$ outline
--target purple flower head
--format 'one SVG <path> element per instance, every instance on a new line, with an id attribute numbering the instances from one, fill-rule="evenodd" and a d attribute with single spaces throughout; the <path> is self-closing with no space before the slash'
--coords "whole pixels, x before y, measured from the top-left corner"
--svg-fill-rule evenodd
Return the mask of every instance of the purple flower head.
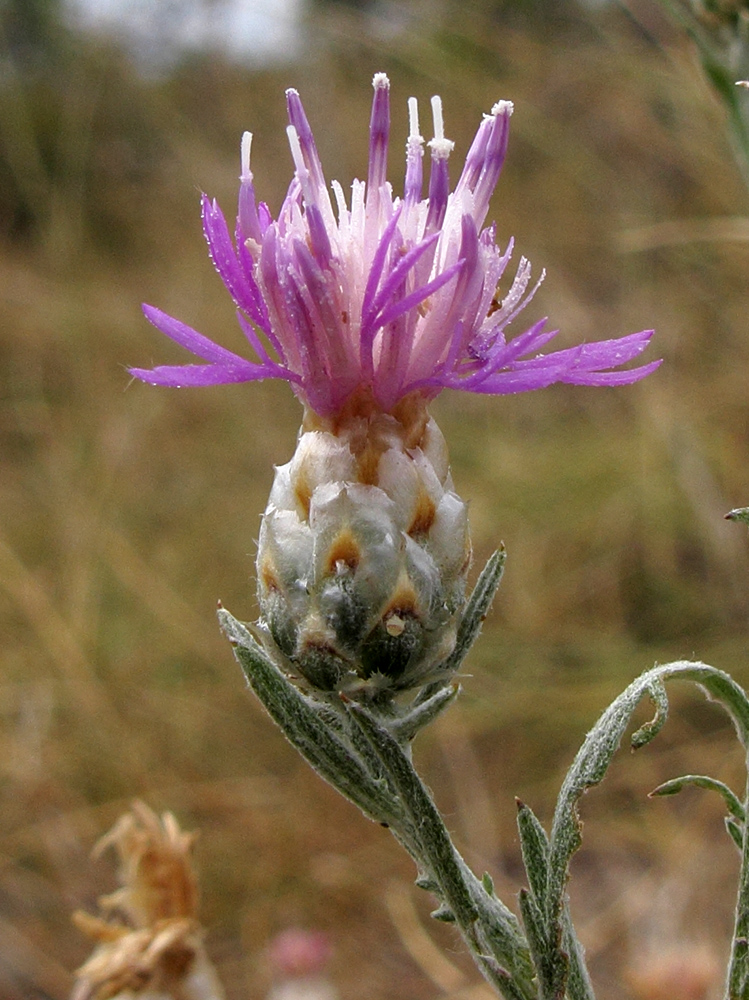
<path id="1" fill-rule="evenodd" d="M 251 133 L 243 135 L 238 215 L 233 240 L 218 204 L 203 196 L 203 226 L 213 262 L 237 307 L 237 318 L 256 358 L 251 361 L 220 346 L 178 320 L 146 304 L 144 314 L 161 331 L 201 359 L 204 363 L 130 370 L 143 381 L 165 386 L 197 386 L 276 378 L 286 379 L 306 404 L 323 417 L 335 416 L 356 393 L 365 393 L 386 413 L 414 390 L 429 399 L 445 388 L 492 394 L 518 393 L 560 382 L 600 386 L 632 383 L 652 372 L 660 361 L 627 370 L 619 368 L 646 349 L 652 330 L 541 355 L 537 353 L 557 334 L 541 321 L 509 340 L 505 331 L 535 293 L 529 262 L 522 257 L 508 290 L 500 297 L 498 287 L 511 257 L 512 239 L 503 250 L 496 244 L 494 225 L 482 229 L 505 156 L 513 104 L 500 100 L 482 120 L 454 191 L 449 190 L 448 159 L 454 143 L 444 137 L 440 99 L 432 98 L 434 129 L 427 197 L 422 192 L 424 141 L 419 132 L 416 99 L 409 99 L 410 130 L 403 197 L 395 197 L 386 178 L 389 129 L 389 81 L 383 73 L 375 75 L 367 182 L 353 181 L 350 206 L 339 183 L 333 180 L 331 200 L 311 130 L 296 90 L 287 91 L 288 135 L 295 171 L 277 220 L 256 197 L 250 165 Z"/>

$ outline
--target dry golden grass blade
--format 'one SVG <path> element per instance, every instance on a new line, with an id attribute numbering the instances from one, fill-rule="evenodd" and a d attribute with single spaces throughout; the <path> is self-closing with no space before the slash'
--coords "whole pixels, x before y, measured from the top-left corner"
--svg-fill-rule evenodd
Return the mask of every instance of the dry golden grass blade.
<path id="1" fill-rule="evenodd" d="M 34 574 L 23 562 L 4 538 L 0 535 L 0 586 L 24 615 L 60 675 L 69 685 L 73 696 L 82 709 L 104 726 L 118 719 L 118 713 L 108 693 L 97 677 L 80 640 L 61 615 L 44 587 Z"/>
<path id="2" fill-rule="evenodd" d="M 475 746 L 470 727 L 464 713 L 457 711 L 443 716 L 440 726 L 440 743 L 446 768 L 451 780 L 451 786 L 460 822 L 460 833 L 468 851 L 472 852 L 471 862 L 478 867 L 487 867 L 495 856 L 500 842 L 499 827 L 497 819 L 497 805 L 493 798 Z"/>
<path id="3" fill-rule="evenodd" d="M 206 630 L 193 624 L 200 618 L 193 607 L 138 553 L 125 535 L 112 525 L 105 525 L 103 529 L 105 540 L 105 554 L 110 568 L 122 585 L 142 601 L 157 621 L 161 623 L 182 648 L 188 650 L 209 661 L 214 658 L 216 650 L 210 641 L 206 641 Z M 210 609 L 205 609 L 204 615 L 206 622 L 210 614 Z M 220 633 L 216 627 L 216 637 Z"/>
<path id="4" fill-rule="evenodd" d="M 446 958 L 442 950 L 435 944 L 422 925 L 412 901 L 410 888 L 400 883 L 392 882 L 386 891 L 385 902 L 393 924 L 398 932 L 405 949 L 430 980 L 444 992 L 450 994 L 464 986 L 467 978 L 464 973 Z"/>
<path id="5" fill-rule="evenodd" d="M 616 242 L 618 249 L 625 253 L 640 252 L 665 247 L 704 242 L 737 242 L 744 243 L 749 242 L 749 218 L 741 216 L 732 217 L 697 219 L 686 219 L 672 220 L 624 230 L 617 235 Z"/>

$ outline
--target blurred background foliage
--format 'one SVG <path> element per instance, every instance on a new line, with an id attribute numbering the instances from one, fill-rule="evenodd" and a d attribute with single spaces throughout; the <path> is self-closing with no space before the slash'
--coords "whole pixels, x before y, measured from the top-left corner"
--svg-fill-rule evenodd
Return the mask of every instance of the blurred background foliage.
<path id="1" fill-rule="evenodd" d="M 512 795 L 519 794 L 548 821 L 562 770 L 597 714 L 631 677 L 657 660 L 697 656 L 748 680 L 749 567 L 745 533 L 722 515 L 749 500 L 749 212 L 722 108 L 704 81 L 689 38 L 650 0 L 586 3 L 569 0 L 313 0 L 284 8 L 298 39 L 262 61 L 232 57 L 218 46 L 169 48 L 173 27 L 195 2 L 139 3 L 149 41 L 88 27 L 58 0 L 3 0 L 0 4 L 0 612 L 3 638 L 0 680 L 0 994 L 6 998 L 67 997 L 73 969 L 88 952 L 68 913 L 114 887 L 112 868 L 88 858 L 91 846 L 136 795 L 203 831 L 198 851 L 209 946 L 232 998 L 264 996 L 270 979 L 263 952 L 271 934 L 293 923 L 324 929 L 337 947 L 331 971 L 344 998 L 485 996 L 449 929 L 428 924 L 428 901 L 408 886 L 414 872 L 393 843 L 309 773 L 247 694 L 212 614 L 218 596 L 239 617 L 254 618 L 253 548 L 275 463 L 289 459 L 301 410 L 286 386 L 274 383 L 180 392 L 130 384 L 125 365 L 176 362 L 182 355 L 144 322 L 138 303 L 152 301 L 227 345 L 241 349 L 230 303 L 205 254 L 197 196 L 204 189 L 233 211 L 242 130 L 252 129 L 255 184 L 276 210 L 292 170 L 284 132 L 284 87 L 301 90 L 328 176 L 347 184 L 365 173 L 371 74 L 384 69 L 393 82 L 392 182 L 402 183 L 407 97 L 442 94 L 456 175 L 482 113 L 503 96 L 516 102 L 509 158 L 493 206 L 500 237 L 549 273 L 527 320 L 548 312 L 566 344 L 655 326 L 662 369 L 642 384 L 609 392 L 565 387 L 495 400 L 444 394 L 433 407 L 450 445 L 457 490 L 470 500 L 477 565 L 503 539 L 509 552 L 507 573 L 458 704 L 416 748 L 429 781 L 471 863 L 491 869 L 506 899 L 520 886 Z M 741 759 L 728 726 L 696 697 L 688 696 L 655 747 L 618 763 L 608 784 L 585 804 L 586 836 L 572 891 L 596 979 L 605 997 L 659 997 L 658 956 L 671 949 L 707 998 L 719 993 L 736 866 L 717 803 L 694 791 L 675 801 L 647 802 L 645 792 L 678 771 L 709 770 L 737 783 Z M 437 973 L 429 948 L 447 946 L 453 973 Z M 656 971 L 631 956 L 644 940 Z M 222 3 L 201 4 L 209 21 Z"/>

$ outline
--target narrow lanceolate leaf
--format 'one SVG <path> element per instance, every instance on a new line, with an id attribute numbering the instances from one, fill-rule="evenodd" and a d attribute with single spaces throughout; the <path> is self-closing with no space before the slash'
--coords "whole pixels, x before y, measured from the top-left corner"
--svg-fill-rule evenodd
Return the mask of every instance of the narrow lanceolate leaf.
<path id="1" fill-rule="evenodd" d="M 584 957 L 584 950 L 576 934 L 569 909 L 568 900 L 562 910 L 561 918 L 562 930 L 562 949 L 568 961 L 568 969 L 566 987 L 569 1000 L 596 1000 Z"/>
<path id="2" fill-rule="evenodd" d="M 689 774 L 666 781 L 649 793 L 650 797 L 675 795 L 688 785 L 711 790 L 717 792 L 723 799 L 731 815 L 741 823 L 745 823 L 746 817 L 745 808 L 733 791 L 724 783 L 708 776 Z"/>
<path id="3" fill-rule="evenodd" d="M 743 849 L 743 840 L 744 834 L 743 825 L 738 823 L 730 817 L 725 817 L 725 825 L 729 835 L 741 853 Z"/>
<path id="4" fill-rule="evenodd" d="M 519 927 L 517 919 L 496 896 L 489 895 L 485 887 L 473 874 L 453 846 L 443 822 L 430 796 L 403 750 L 386 729 L 363 707 L 349 702 L 348 708 L 376 749 L 399 792 L 400 797 L 418 839 L 413 854 L 420 868 L 419 885 L 435 892 L 442 904 L 435 915 L 438 919 L 455 921 L 466 939 L 477 963 L 487 977 L 506 998 L 535 1000 L 535 989 L 527 944 Z M 498 968 L 509 970 L 513 985 L 507 986 L 504 977 L 495 973 Z"/>
<path id="5" fill-rule="evenodd" d="M 523 925 L 527 936 L 535 970 L 543 989 L 543 997 L 547 995 L 548 991 L 549 975 L 548 963 L 550 951 L 544 915 L 541 909 L 531 893 L 526 889 L 521 889 L 518 898 Z"/>
<path id="6" fill-rule="evenodd" d="M 455 647 L 442 669 L 449 675 L 457 671 L 477 638 L 501 581 L 506 560 L 506 553 L 504 549 L 499 549 L 490 556 L 470 596 L 460 625 L 457 632 Z"/>
<path id="7" fill-rule="evenodd" d="M 538 982 L 538 992 L 539 1000 L 564 1000 L 569 971 L 568 955 L 561 947 L 561 934 L 558 928 L 550 927 L 545 916 L 530 893 L 522 889 L 519 895 L 521 912 L 529 943 Z"/>
<path id="8" fill-rule="evenodd" d="M 460 692 L 460 685 L 454 684 L 440 689 L 427 700 L 417 705 L 403 716 L 387 723 L 387 729 L 400 744 L 404 745 L 411 741 L 420 730 L 435 719 L 454 701 Z"/>
<path id="9" fill-rule="evenodd" d="M 631 746 L 634 751 L 647 745 L 659 733 L 666 721 L 668 713 L 668 701 L 664 685 L 660 678 L 655 678 L 646 690 L 656 709 L 653 719 L 641 726 L 631 737 Z"/>
<path id="10" fill-rule="evenodd" d="M 549 844 L 548 837 L 540 822 L 530 808 L 518 800 L 518 822 L 523 860 L 531 892 L 535 902 L 542 910 L 545 906 L 548 886 L 548 876 Z"/>
<path id="11" fill-rule="evenodd" d="M 390 824 L 398 820 L 401 810 L 397 802 L 388 792 L 385 783 L 376 780 L 354 753 L 321 718 L 316 708 L 278 669 L 244 626 L 223 608 L 218 613 L 221 627 L 233 645 L 236 657 L 250 685 L 268 712 L 290 741 L 322 777 L 355 803 L 372 819 Z"/>

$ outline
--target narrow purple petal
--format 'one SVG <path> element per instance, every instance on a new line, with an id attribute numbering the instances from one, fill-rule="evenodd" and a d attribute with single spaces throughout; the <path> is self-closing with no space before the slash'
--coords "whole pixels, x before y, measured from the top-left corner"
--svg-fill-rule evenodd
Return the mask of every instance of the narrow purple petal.
<path id="1" fill-rule="evenodd" d="M 215 343 L 186 324 L 152 306 L 145 304 L 142 307 L 145 316 L 155 327 L 171 339 L 194 354 L 210 362 L 229 364 L 236 362 L 247 363 L 239 356 Z"/>
<path id="2" fill-rule="evenodd" d="M 387 161 L 390 125 L 389 96 L 389 82 L 385 74 L 377 73 L 373 80 L 374 91 L 370 124 L 369 163 L 367 185 L 367 210 L 371 211 L 370 199 L 378 200 L 380 188 L 387 182 Z"/>
<path id="3" fill-rule="evenodd" d="M 407 252 L 388 275 L 371 303 L 366 309 L 362 308 L 362 327 L 368 327 L 376 320 L 377 314 L 386 304 L 393 295 L 395 290 L 402 286 L 408 274 L 425 253 L 432 247 L 439 237 L 439 234 L 435 233 Z M 425 296 L 431 293 L 427 292 Z"/>
<path id="4" fill-rule="evenodd" d="M 494 122 L 493 118 L 484 117 L 480 124 L 466 157 L 463 169 L 456 185 L 456 193 L 467 187 L 469 191 L 474 191 L 477 184 L 483 168 L 490 136 Z"/>
<path id="5" fill-rule="evenodd" d="M 261 202 L 258 207 L 258 214 L 261 230 L 263 236 L 273 221 L 272 214 L 268 206 L 265 202 Z"/>
<path id="6" fill-rule="evenodd" d="M 310 247 L 319 265 L 324 268 L 328 268 L 332 259 L 332 251 L 328 233 L 319 208 L 315 205 L 307 204 L 306 209 L 306 218 L 309 229 Z"/>
<path id="7" fill-rule="evenodd" d="M 372 326 L 375 330 L 386 326 L 402 315 L 412 310 L 454 278 L 463 269 L 465 261 L 461 259 L 441 273 L 432 281 L 416 289 L 403 299 L 393 302 L 381 313 L 376 315 L 372 321 Z"/>
<path id="8" fill-rule="evenodd" d="M 268 319 L 260 305 L 261 299 L 260 292 L 253 278 L 244 271 L 240 264 L 235 251 L 224 216 L 217 204 L 203 195 L 202 202 L 204 231 L 213 263 L 236 304 L 246 312 L 252 320 L 265 330 L 264 323 Z"/>
<path id="9" fill-rule="evenodd" d="M 449 170 L 447 156 L 439 155 L 433 151 L 430 170 L 428 201 L 429 205 L 425 233 L 430 234 L 440 229 L 443 223 L 449 195 Z"/>
<path id="10" fill-rule="evenodd" d="M 547 356 L 516 362 L 519 367 L 530 368 L 543 365 L 547 357 L 553 357 L 555 362 L 568 364 L 570 368 L 576 367 L 586 371 L 616 367 L 629 361 L 641 354 L 647 347 L 653 334 L 653 330 L 646 330 L 619 338 L 578 345 Z"/>
<path id="11" fill-rule="evenodd" d="M 548 368 L 530 372 L 526 372 L 514 370 L 500 372 L 472 387 L 469 391 L 482 394 L 498 395 L 518 393 L 547 387 L 561 380 L 565 370 L 563 366 L 552 366 Z M 445 386 L 461 390 L 462 384 L 460 380 L 449 381 L 445 380 Z"/>
<path id="12" fill-rule="evenodd" d="M 217 364 L 173 366 L 159 366 L 153 369 L 129 368 L 130 374 L 149 384 L 173 387 L 195 387 L 263 380 L 267 378 L 281 377 L 278 373 L 270 370 L 265 366 L 245 362 L 244 365 L 233 366 Z"/>
<path id="13" fill-rule="evenodd" d="M 290 124 L 294 126 L 298 135 L 304 159 L 312 181 L 315 187 L 324 189 L 326 185 L 324 174 L 315 143 L 313 133 L 307 118 L 298 92 L 294 88 L 286 91 L 288 117 Z"/>
<path id="14" fill-rule="evenodd" d="M 248 341 L 262 363 L 276 368 L 281 372 L 289 371 L 284 363 L 278 363 L 271 358 L 264 344 L 258 335 L 256 329 L 245 317 L 241 310 L 237 310 L 236 315 L 239 325 Z"/>
<path id="15" fill-rule="evenodd" d="M 506 155 L 509 136 L 509 119 L 513 109 L 509 102 L 500 102 L 494 114 L 480 174 L 473 189 L 474 193 L 474 216 L 477 226 L 482 225 L 488 210 L 490 200 L 500 176 Z"/>
<path id="16" fill-rule="evenodd" d="M 558 380 L 570 384 L 593 386 L 617 386 L 631 384 L 644 378 L 662 365 L 662 358 L 630 370 L 609 372 L 573 372 Z"/>

